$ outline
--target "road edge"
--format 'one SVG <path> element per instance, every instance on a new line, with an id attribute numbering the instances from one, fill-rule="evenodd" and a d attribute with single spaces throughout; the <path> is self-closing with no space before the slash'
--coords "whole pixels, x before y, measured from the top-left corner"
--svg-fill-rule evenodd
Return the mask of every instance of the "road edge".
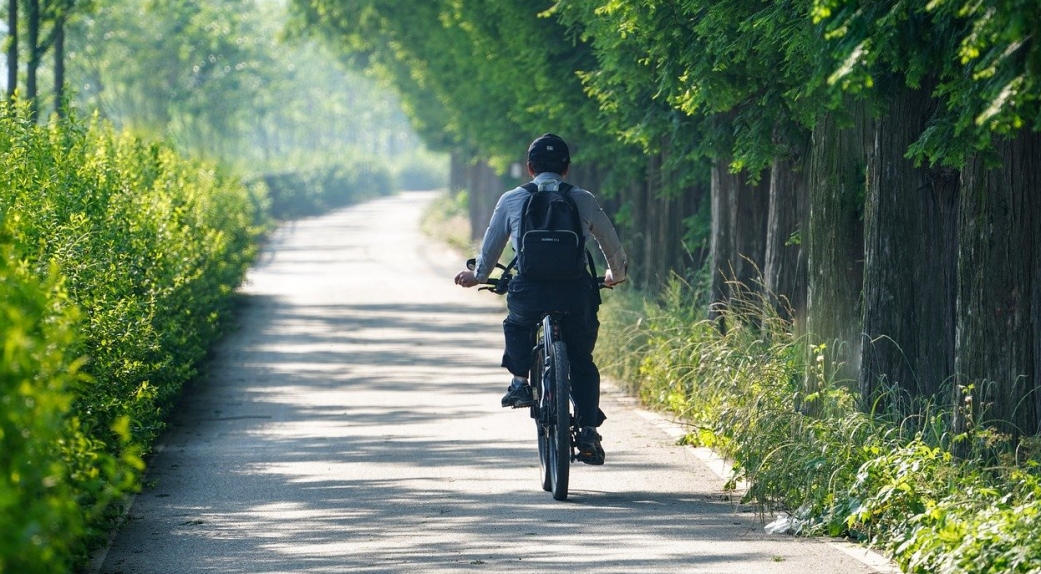
<path id="1" fill-rule="evenodd" d="M 650 410 L 643 406 L 638 399 L 630 394 L 614 381 L 604 378 L 601 383 L 603 391 L 610 393 L 612 399 L 630 408 L 639 416 L 663 432 L 678 443 L 690 431 L 680 422 L 660 412 Z M 840 551 L 861 563 L 873 569 L 879 574 L 903 574 L 901 570 L 890 559 L 873 549 L 844 539 L 821 537 L 809 537 L 809 539 L 817 540 Z M 688 449 L 723 482 L 733 479 L 733 466 L 712 448 L 683 445 Z M 748 489 L 742 481 L 738 481 L 733 492 L 740 495 Z"/>

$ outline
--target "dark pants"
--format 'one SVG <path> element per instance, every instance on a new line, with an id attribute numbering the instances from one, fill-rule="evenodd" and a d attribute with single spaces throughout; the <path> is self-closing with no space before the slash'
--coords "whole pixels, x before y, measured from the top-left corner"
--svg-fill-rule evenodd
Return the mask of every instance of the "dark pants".
<path id="1" fill-rule="evenodd" d="M 601 301 L 596 282 L 587 275 L 577 280 L 566 282 L 536 282 L 517 277 L 510 282 L 507 302 L 509 313 L 504 321 L 505 349 L 502 365 L 515 375 L 527 378 L 531 367 L 532 351 L 535 344 L 538 326 L 544 313 L 550 311 L 564 311 L 562 324 L 563 340 L 567 345 L 573 398 L 580 426 L 600 426 L 605 418 L 599 408 L 600 376 L 592 356 L 598 334 L 599 324 L 597 313 Z"/>

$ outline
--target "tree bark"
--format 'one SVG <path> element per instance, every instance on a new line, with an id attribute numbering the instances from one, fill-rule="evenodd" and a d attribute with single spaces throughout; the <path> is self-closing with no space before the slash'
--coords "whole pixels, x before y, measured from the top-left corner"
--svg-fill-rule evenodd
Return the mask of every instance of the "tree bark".
<path id="1" fill-rule="evenodd" d="M 807 275 L 807 251 L 805 243 L 809 212 L 808 171 L 809 160 L 807 145 L 802 142 L 791 142 L 786 153 L 775 158 L 770 175 L 768 219 L 764 271 L 765 289 L 781 317 L 795 323 L 797 331 L 805 331 Z"/>
<path id="2" fill-rule="evenodd" d="M 678 177 L 667 160 L 668 148 L 667 144 L 662 152 L 649 155 L 644 166 L 643 176 L 629 183 L 619 198 L 606 202 L 605 210 L 611 207 L 610 212 L 622 236 L 629 260 L 629 276 L 634 284 L 650 293 L 656 293 L 669 278 L 672 272 L 682 273 L 691 266 L 692 259 L 684 248 L 687 217 L 696 213 L 702 196 L 706 193 L 703 187 L 693 186 L 677 190 L 673 189 L 672 179 Z M 625 223 L 620 226 L 616 216 L 619 209 L 626 211 Z"/>
<path id="3" fill-rule="evenodd" d="M 54 97 L 55 113 L 60 117 L 64 116 L 65 66 L 65 21 L 66 17 L 64 11 L 57 16 L 54 25 Z"/>
<path id="4" fill-rule="evenodd" d="M 916 399 L 934 399 L 953 372 L 957 210 L 957 177 L 954 171 L 917 167 L 905 155 L 910 145 L 920 137 L 937 104 L 926 86 L 916 90 L 904 89 L 892 98 L 875 127 L 874 145 L 868 159 L 868 182 L 864 216 L 865 234 L 865 253 L 863 311 L 863 341 L 859 389 L 865 408 L 879 410 L 893 408 L 900 419 L 914 412 Z"/>
<path id="5" fill-rule="evenodd" d="M 643 211 L 645 218 L 642 237 L 644 244 L 642 248 L 644 271 L 641 284 L 645 290 L 651 293 L 655 293 L 659 291 L 662 281 L 661 275 L 662 271 L 661 265 L 663 246 L 659 243 L 660 237 L 660 226 L 663 215 L 663 211 L 658 198 L 663 183 L 662 170 L 662 156 L 656 153 L 647 155 L 645 191 L 643 197 L 645 204 Z"/>
<path id="6" fill-rule="evenodd" d="M 680 175 L 669 158 L 670 144 L 664 141 L 660 153 L 651 155 L 648 160 L 646 202 L 645 213 L 647 218 L 643 230 L 644 245 L 642 251 L 644 273 L 640 282 L 650 293 L 657 293 L 664 287 L 673 273 L 683 276 L 694 262 L 684 246 L 684 239 L 686 232 L 686 219 L 695 213 L 705 192 L 704 188 L 696 186 L 679 188 L 676 183 Z"/>
<path id="7" fill-rule="evenodd" d="M 466 189 L 466 180 L 465 176 L 466 170 L 466 164 L 462 158 L 464 154 L 460 151 L 452 151 L 450 154 L 449 179 L 449 192 L 454 195 Z"/>
<path id="8" fill-rule="evenodd" d="M 861 295 L 863 279 L 863 223 L 861 219 L 865 182 L 866 150 L 871 132 L 868 108 L 864 102 L 850 102 L 845 120 L 838 112 L 828 112 L 818 122 L 812 132 L 809 182 L 810 204 L 808 231 L 807 329 L 810 346 L 826 345 L 823 368 L 825 381 L 811 375 L 807 381 L 807 393 L 815 393 L 827 382 L 854 386 L 858 380 L 861 324 Z"/>
<path id="9" fill-rule="evenodd" d="M 627 206 L 631 215 L 631 230 L 629 234 L 629 244 L 632 249 L 628 254 L 630 261 L 629 272 L 635 286 L 643 288 L 648 284 L 648 278 L 652 272 L 647 251 L 647 236 L 650 217 L 648 213 L 648 204 L 649 186 L 646 178 L 642 178 L 629 183 L 627 195 Z"/>
<path id="10" fill-rule="evenodd" d="M 29 103 L 30 118 L 36 119 L 39 107 L 38 102 L 37 75 L 42 56 L 39 39 L 40 31 L 40 11 L 39 0 L 28 0 L 27 19 L 27 41 L 29 49 L 29 54 L 27 64 L 26 98 Z"/>
<path id="11" fill-rule="evenodd" d="M 9 102 L 13 103 L 17 88 L 18 69 L 19 65 L 18 18 L 18 12 L 19 0 L 8 0 L 8 38 L 9 44 L 7 52 L 7 84 L 8 90 L 7 97 Z"/>
<path id="12" fill-rule="evenodd" d="M 467 166 L 466 174 L 470 217 L 472 238 L 478 240 L 482 239 L 499 197 L 506 191 L 505 186 L 498 174 L 484 161 L 475 161 Z"/>
<path id="13" fill-rule="evenodd" d="M 725 304 L 737 294 L 738 284 L 757 293 L 765 258 L 769 202 L 768 181 L 761 178 L 757 184 L 749 183 L 747 172 L 730 173 L 730 157 L 724 156 L 716 160 L 712 168 L 711 191 L 712 221 L 712 238 L 710 243 L 711 265 L 711 300 L 710 317 L 719 317 L 719 304 Z"/>
<path id="14" fill-rule="evenodd" d="M 1001 161 L 1000 167 L 991 167 L 982 154 L 969 158 L 962 176 L 962 183 L 958 264 L 957 341 L 955 368 L 960 377 L 956 404 L 971 406 L 968 410 L 956 410 L 955 430 L 963 431 L 985 422 L 1017 437 L 1038 434 L 1041 417 L 1041 209 L 1041 135 L 1024 128 L 1014 139 L 998 141 L 995 146 Z"/>
<path id="15" fill-rule="evenodd" d="M 594 163 L 585 163 L 578 165 L 573 164 L 569 169 L 569 173 L 565 179 L 575 185 L 588 190 L 596 196 L 600 204 L 609 214 L 613 214 L 614 209 L 608 209 L 608 206 L 613 206 L 615 198 L 608 198 L 604 190 L 604 176 L 603 171 L 600 166 Z"/>

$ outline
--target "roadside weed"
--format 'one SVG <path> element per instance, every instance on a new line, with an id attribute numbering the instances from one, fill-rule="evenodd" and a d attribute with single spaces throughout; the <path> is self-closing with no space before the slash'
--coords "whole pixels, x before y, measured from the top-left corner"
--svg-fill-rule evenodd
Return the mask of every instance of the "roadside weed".
<path id="1" fill-rule="evenodd" d="M 836 378 L 827 344 L 808 345 L 765 297 L 745 289 L 726 305 L 716 307 L 714 320 L 704 317 L 705 302 L 690 285 L 674 279 L 657 299 L 646 299 L 634 293 L 609 298 L 602 316 L 604 336 L 597 347 L 605 374 L 626 381 L 646 404 L 671 412 L 693 427 L 686 441 L 712 446 L 733 463 L 735 477 L 749 484 L 745 499 L 765 512 L 787 511 L 798 521 L 801 533 L 852 538 L 884 550 L 908 573 L 1041 572 L 1041 480 L 1038 475 L 1038 439 L 1017 440 L 988 428 L 974 426 L 970 413 L 964 433 L 951 432 L 954 410 L 944 397 L 903 406 L 901 411 L 865 412 L 858 408 L 859 397 L 853 384 Z"/>

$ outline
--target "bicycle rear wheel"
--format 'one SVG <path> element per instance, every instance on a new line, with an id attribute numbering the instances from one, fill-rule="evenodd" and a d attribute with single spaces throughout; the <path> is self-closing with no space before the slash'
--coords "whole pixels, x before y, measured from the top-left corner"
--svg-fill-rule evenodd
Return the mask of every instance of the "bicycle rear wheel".
<path id="1" fill-rule="evenodd" d="M 551 415 L 548 421 L 548 438 L 547 442 L 549 465 L 550 490 L 555 500 L 565 500 L 568 495 L 569 471 L 571 456 L 571 428 L 569 364 L 565 344 L 560 341 L 553 341 L 551 361 L 549 370 L 552 379 L 543 383 L 549 391 L 547 405 L 551 405 Z"/>

